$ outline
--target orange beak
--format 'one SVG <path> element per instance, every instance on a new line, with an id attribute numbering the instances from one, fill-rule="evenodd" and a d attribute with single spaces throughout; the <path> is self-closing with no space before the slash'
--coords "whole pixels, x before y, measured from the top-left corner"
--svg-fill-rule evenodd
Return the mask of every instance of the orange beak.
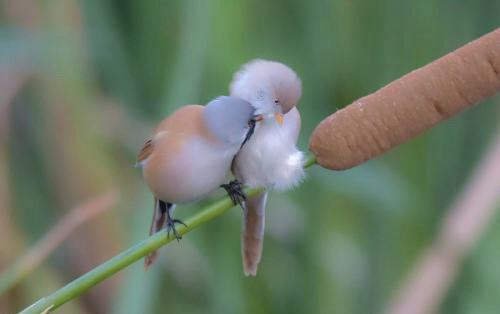
<path id="1" fill-rule="evenodd" d="M 284 119 L 283 114 L 282 114 L 278 112 L 276 112 L 275 115 L 275 119 L 280 126 L 282 126 L 284 121 Z"/>
<path id="2" fill-rule="evenodd" d="M 254 116 L 254 120 L 257 122 L 259 122 L 263 120 L 264 119 L 263 115 L 256 115 L 258 116 Z"/>

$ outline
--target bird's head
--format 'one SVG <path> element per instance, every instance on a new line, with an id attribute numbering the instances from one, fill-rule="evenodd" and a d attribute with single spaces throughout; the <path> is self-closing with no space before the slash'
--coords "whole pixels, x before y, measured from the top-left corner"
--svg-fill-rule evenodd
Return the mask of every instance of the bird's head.
<path id="1" fill-rule="evenodd" d="M 283 115 L 285 114 L 298 104 L 301 96 L 301 82 L 296 73 L 287 66 L 279 62 L 256 59 L 242 66 L 240 70 L 235 74 L 233 80 L 230 85 L 230 95 L 248 101 L 255 109 L 256 120 L 261 121 L 271 121 L 279 124 L 283 124 Z"/>
<path id="2" fill-rule="evenodd" d="M 209 102 L 205 107 L 203 113 L 204 121 L 209 131 L 221 142 L 231 145 L 241 145 L 245 140 L 251 126 L 250 123 L 255 115 L 254 112 L 254 108 L 246 101 L 239 98 L 227 96 L 221 96 Z"/>

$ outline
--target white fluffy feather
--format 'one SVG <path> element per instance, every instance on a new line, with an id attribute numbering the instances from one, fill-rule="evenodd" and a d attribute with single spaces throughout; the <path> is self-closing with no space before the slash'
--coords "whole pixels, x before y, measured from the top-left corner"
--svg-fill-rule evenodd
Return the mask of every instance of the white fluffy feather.
<path id="1" fill-rule="evenodd" d="M 295 108 L 285 115 L 285 123 L 281 126 L 271 121 L 262 123 L 257 127 L 253 136 L 244 146 L 238 154 L 235 160 L 234 169 L 237 177 L 251 187 L 262 187 L 271 188 L 279 190 L 286 190 L 294 187 L 300 183 L 305 174 L 303 168 L 304 154 L 296 148 L 297 135 L 300 128 L 300 117 L 296 108 Z"/>

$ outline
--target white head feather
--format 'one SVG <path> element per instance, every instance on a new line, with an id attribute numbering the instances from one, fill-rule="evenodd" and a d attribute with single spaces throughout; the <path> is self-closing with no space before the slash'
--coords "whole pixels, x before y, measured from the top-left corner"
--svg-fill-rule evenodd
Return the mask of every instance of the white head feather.
<path id="1" fill-rule="evenodd" d="M 258 59 L 249 62 L 242 66 L 238 72 L 234 75 L 232 83 L 230 85 L 230 95 L 249 101 L 256 110 L 255 114 L 261 114 L 265 118 L 270 117 L 276 113 L 280 113 L 285 114 L 297 105 L 302 93 L 301 88 L 301 82 L 296 73 L 286 65 L 278 62 Z"/>

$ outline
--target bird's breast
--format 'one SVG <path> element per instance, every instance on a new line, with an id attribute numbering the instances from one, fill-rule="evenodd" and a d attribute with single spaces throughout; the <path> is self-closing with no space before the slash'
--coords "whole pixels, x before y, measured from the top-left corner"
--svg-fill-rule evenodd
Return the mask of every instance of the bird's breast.
<path id="1" fill-rule="evenodd" d="M 290 188 L 298 184 L 304 175 L 303 168 L 303 153 L 296 148 L 295 140 L 285 128 L 278 125 L 261 125 L 255 132 L 253 136 L 241 150 L 236 157 L 234 166 L 237 177 L 248 185 L 254 187 L 260 187 L 273 188 L 282 190 Z"/>
<path id="2" fill-rule="evenodd" d="M 173 203 L 183 203 L 193 201 L 204 197 L 224 183 L 228 175 L 233 157 L 237 150 L 236 148 L 225 145 L 208 142 L 200 138 L 194 138 L 188 139 L 174 155 L 167 147 L 150 158 L 144 168 L 144 178 L 155 195 L 161 199 Z"/>

